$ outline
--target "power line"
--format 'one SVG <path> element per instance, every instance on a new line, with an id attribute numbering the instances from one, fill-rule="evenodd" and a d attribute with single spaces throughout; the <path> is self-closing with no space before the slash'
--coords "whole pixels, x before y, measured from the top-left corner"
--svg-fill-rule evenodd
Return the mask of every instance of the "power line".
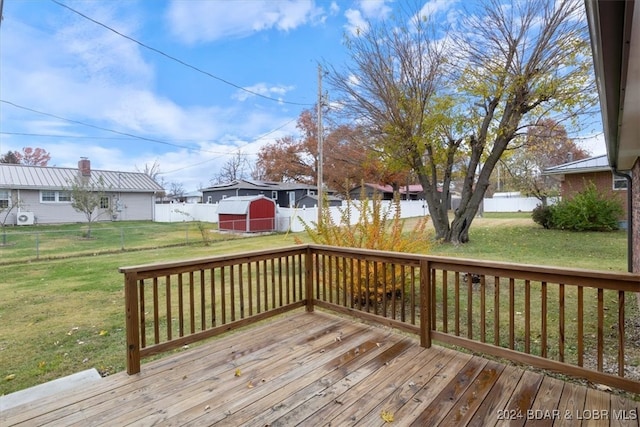
<path id="1" fill-rule="evenodd" d="M 100 140 L 118 140 L 122 141 L 132 139 L 129 137 L 117 137 L 85 135 L 53 134 L 32 133 L 22 132 L 0 131 L 0 135 L 27 136 L 32 137 L 55 138 L 77 139 Z M 205 140 L 192 140 L 180 139 L 174 141 L 191 142 L 195 143 L 199 142 L 204 143 L 220 144 L 229 143 L 243 143 L 247 140 L 227 140 L 223 141 Z M 267 134 L 258 138 L 254 142 L 267 136 Z M 292 122 L 294 120 L 291 120 L 281 127 L 283 127 Z M 279 128 L 268 132 L 271 133 L 279 129 Z"/>
<path id="2" fill-rule="evenodd" d="M 79 125 L 124 136 L 128 138 L 117 138 L 122 139 L 133 138 L 155 143 L 186 149 L 191 151 L 195 151 L 220 155 L 226 155 L 231 153 L 225 152 L 219 152 L 177 144 L 153 138 L 146 137 L 102 127 L 76 120 L 70 119 L 16 104 L 6 100 L 0 99 L 0 102 L 10 105 L 17 108 L 65 121 Z M 285 127 L 298 119 L 294 118 L 252 140 L 245 145 L 256 142 L 277 131 Z M 0 132 L 0 134 L 28 135 L 39 136 L 45 136 L 36 134 L 4 132 Z M 55 135 L 45 135 L 47 136 L 63 138 L 67 136 Z M 86 137 L 84 138 L 108 139 L 108 137 Z M 207 141 L 201 141 L 212 143 L 223 144 L 223 142 Z M 78 136 L 71 137 L 82 138 Z M 228 143 L 233 141 L 224 141 Z"/>
<path id="3" fill-rule="evenodd" d="M 133 138 L 180 148 L 185 148 L 191 150 L 199 150 L 187 146 L 175 144 L 169 142 L 128 133 L 106 128 L 75 120 L 66 118 L 27 107 L 16 104 L 12 102 L 0 99 L 0 102 L 13 106 L 17 108 L 32 112 L 57 119 L 84 126 Z M 205 151 L 204 149 L 199 151 Z"/>
<path id="4" fill-rule="evenodd" d="M 54 3 L 69 10 L 90 21 L 124 38 L 137 44 L 142 47 L 152 51 L 167 58 L 193 70 L 250 94 L 272 101 L 284 104 L 303 106 L 308 106 L 313 105 L 308 103 L 300 103 L 283 100 L 267 96 L 245 88 L 213 74 L 200 68 L 190 64 L 167 53 L 158 49 L 148 45 L 118 31 L 111 27 L 88 16 L 74 9 L 67 5 L 56 0 L 50 0 Z"/>

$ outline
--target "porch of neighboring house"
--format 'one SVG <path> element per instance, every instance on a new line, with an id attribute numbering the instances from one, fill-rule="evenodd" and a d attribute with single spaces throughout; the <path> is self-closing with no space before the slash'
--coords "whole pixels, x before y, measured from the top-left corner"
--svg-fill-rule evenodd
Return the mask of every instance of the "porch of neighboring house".
<path id="1" fill-rule="evenodd" d="M 543 369 L 636 394 L 640 392 L 638 342 L 630 336 L 637 334 L 639 277 L 632 274 L 563 269 L 307 245 L 188 261 L 121 268 L 125 276 L 128 371 L 104 378 L 87 387 L 6 410 L 0 416 L 0 425 L 55 425 L 297 425 L 523 425 L 639 425 L 640 402 L 545 374 Z M 171 352 L 142 365 L 140 359 Z"/>

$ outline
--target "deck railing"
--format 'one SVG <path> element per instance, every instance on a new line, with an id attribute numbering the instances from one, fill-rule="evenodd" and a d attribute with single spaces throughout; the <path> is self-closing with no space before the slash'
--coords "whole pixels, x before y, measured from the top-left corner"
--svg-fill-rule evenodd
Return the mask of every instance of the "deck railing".
<path id="1" fill-rule="evenodd" d="M 128 373 L 140 372 L 140 358 L 172 349 L 304 306 L 310 311 L 316 306 L 394 327 L 420 336 L 421 346 L 430 347 L 432 340 L 635 392 L 640 392 L 638 342 L 626 337 L 636 332 L 640 318 L 637 295 L 640 291 L 640 276 L 631 274 L 556 268 L 311 245 L 299 246 L 181 262 L 121 268 L 124 273 L 127 317 Z"/>

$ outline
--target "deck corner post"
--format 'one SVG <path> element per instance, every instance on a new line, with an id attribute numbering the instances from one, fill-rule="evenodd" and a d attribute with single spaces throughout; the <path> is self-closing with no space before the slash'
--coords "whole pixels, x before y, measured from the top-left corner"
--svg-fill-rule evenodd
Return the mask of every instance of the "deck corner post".
<path id="1" fill-rule="evenodd" d="M 306 312 L 313 312 L 314 310 L 313 280 L 314 272 L 313 251 L 308 245 L 305 255 L 305 288 Z"/>
<path id="2" fill-rule="evenodd" d="M 431 298 L 431 271 L 430 261 L 427 259 L 421 259 L 420 262 L 420 345 L 425 348 L 431 348 L 431 331 L 432 327 L 431 322 L 432 315 Z"/>
<path id="3" fill-rule="evenodd" d="M 125 273 L 125 281 L 126 337 L 127 359 L 127 374 L 132 375 L 140 372 L 140 323 L 138 305 L 138 294 L 136 273 Z"/>

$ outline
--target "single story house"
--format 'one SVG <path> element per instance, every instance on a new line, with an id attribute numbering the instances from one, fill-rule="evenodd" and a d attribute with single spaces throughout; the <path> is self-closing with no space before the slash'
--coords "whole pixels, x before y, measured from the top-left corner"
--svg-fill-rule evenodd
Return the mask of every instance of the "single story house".
<path id="1" fill-rule="evenodd" d="M 73 209 L 70 189 L 74 181 L 79 177 L 90 180 L 96 187 L 100 181 L 105 189 L 97 221 L 130 220 L 153 220 L 156 194 L 163 192 L 163 188 L 144 173 L 97 170 L 91 170 L 90 160 L 84 158 L 79 161 L 77 169 L 71 168 L 30 166 L 15 164 L 0 164 L 0 221 L 4 220 L 7 225 L 12 224 L 23 225 L 86 222 L 85 215 Z"/>
<path id="2" fill-rule="evenodd" d="M 560 181 L 560 193 L 563 198 L 570 198 L 582 191 L 590 182 L 594 184 L 600 193 L 616 199 L 621 202 L 625 213 L 624 219 L 626 219 L 627 205 L 627 180 L 623 177 L 614 174 L 611 167 L 608 162 L 607 155 L 603 155 L 566 163 L 545 169 L 542 174 L 554 177 Z"/>
<path id="3" fill-rule="evenodd" d="M 296 207 L 300 208 L 304 208 L 308 207 L 311 208 L 319 206 L 318 195 L 314 194 L 315 195 L 307 194 L 296 201 Z M 342 206 L 342 199 L 331 195 L 327 195 L 326 198 L 329 207 Z"/>
<path id="4" fill-rule="evenodd" d="M 240 179 L 224 184 L 219 184 L 199 190 L 203 193 L 203 203 L 217 203 L 228 197 L 251 196 L 262 195 L 273 200 L 281 207 L 292 208 L 297 206 L 297 202 L 306 195 L 317 195 L 317 186 L 297 183 L 283 183 L 263 181 L 253 181 Z"/>
<path id="5" fill-rule="evenodd" d="M 628 270 L 640 274 L 640 101 L 640 2 L 627 1 L 585 0 L 597 86 L 601 109 L 608 163 L 614 173 L 626 179 L 628 187 Z"/>
<path id="6" fill-rule="evenodd" d="M 386 185 L 371 183 L 366 183 L 355 187 L 349 192 L 350 198 L 356 200 L 361 198 L 363 190 L 366 198 L 371 198 L 376 194 L 380 195 L 382 200 L 393 200 L 394 196 L 394 188 L 390 185 Z M 398 192 L 402 200 L 424 200 L 425 196 L 422 186 L 419 183 L 414 185 L 404 186 L 398 188 Z"/>

